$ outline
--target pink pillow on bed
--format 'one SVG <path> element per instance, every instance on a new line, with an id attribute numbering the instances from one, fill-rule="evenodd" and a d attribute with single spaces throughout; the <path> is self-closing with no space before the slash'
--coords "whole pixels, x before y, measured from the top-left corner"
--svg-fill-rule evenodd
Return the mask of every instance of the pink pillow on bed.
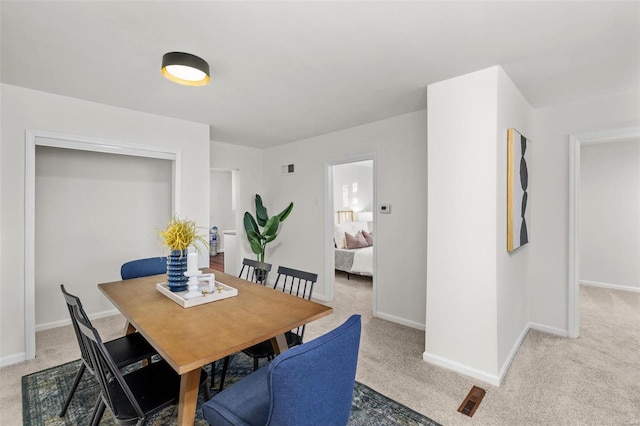
<path id="1" fill-rule="evenodd" d="M 347 232 L 345 232 L 345 236 L 346 246 L 347 249 L 351 249 L 367 247 L 368 243 L 362 233 L 362 231 L 358 231 L 355 237 Z"/>
<path id="2" fill-rule="evenodd" d="M 366 241 L 368 246 L 373 246 L 373 235 L 372 235 L 368 232 L 364 230 L 361 230 L 362 234 L 364 237 Z"/>

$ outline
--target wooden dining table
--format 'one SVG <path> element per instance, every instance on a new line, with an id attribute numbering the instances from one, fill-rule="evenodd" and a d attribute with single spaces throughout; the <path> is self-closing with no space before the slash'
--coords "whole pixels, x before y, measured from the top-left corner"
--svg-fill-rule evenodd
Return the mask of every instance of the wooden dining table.
<path id="1" fill-rule="evenodd" d="M 194 423 L 201 367 L 266 340 L 271 340 L 277 355 L 288 348 L 284 333 L 295 328 L 332 313 L 332 308 L 210 269 L 203 269 L 204 273 L 215 273 L 215 280 L 239 290 L 237 296 L 195 306 L 184 308 L 161 293 L 156 288 L 156 284 L 166 281 L 165 274 L 99 284 L 99 288 L 127 320 L 126 332 L 139 331 L 177 373 L 181 376 L 178 407 L 178 425 L 190 425 Z"/>

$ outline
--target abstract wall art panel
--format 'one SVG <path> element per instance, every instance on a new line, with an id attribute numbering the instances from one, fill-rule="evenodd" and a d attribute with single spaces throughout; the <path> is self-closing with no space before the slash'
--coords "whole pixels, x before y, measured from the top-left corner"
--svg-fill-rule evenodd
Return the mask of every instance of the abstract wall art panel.
<path id="1" fill-rule="evenodd" d="M 510 252 L 528 243 L 530 238 L 528 227 L 530 215 L 529 197 L 528 190 L 530 183 L 531 145 L 531 141 L 514 129 L 508 129 L 507 146 L 508 161 L 507 172 L 507 248 Z"/>

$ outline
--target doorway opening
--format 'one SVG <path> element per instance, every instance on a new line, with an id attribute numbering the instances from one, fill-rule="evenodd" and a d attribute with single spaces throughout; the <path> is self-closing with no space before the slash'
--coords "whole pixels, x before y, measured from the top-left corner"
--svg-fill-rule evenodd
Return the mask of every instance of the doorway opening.
<path id="1" fill-rule="evenodd" d="M 363 154 L 334 160 L 326 163 L 326 204 L 325 222 L 326 226 L 325 247 L 325 296 L 327 300 L 332 300 L 345 292 L 367 306 L 366 310 L 376 315 L 376 295 L 377 285 L 376 268 L 377 260 L 375 244 L 376 234 L 376 167 L 375 154 Z"/>
<path id="2" fill-rule="evenodd" d="M 180 204 L 180 185 L 181 165 L 177 160 L 178 152 L 172 149 L 137 145 L 121 142 L 32 130 L 27 130 L 25 151 L 26 155 L 25 172 L 25 281 L 24 308 L 24 320 L 25 360 L 34 359 L 36 352 L 36 304 L 35 291 L 36 217 L 36 147 L 64 148 L 68 150 L 85 151 L 92 153 L 102 153 L 162 160 L 170 160 L 171 175 L 170 180 L 171 194 L 169 198 L 170 208 L 173 214 L 180 214 L 177 208 Z"/>
<path id="3" fill-rule="evenodd" d="M 237 268 L 239 252 L 236 237 L 239 224 L 242 223 L 238 216 L 237 205 L 238 170 L 227 168 L 210 168 L 210 212 L 209 227 L 210 249 L 210 268 L 233 275 L 237 275 Z"/>
<path id="4" fill-rule="evenodd" d="M 579 309 L 580 272 L 580 214 L 581 148 L 588 145 L 628 141 L 640 138 L 640 128 L 626 128 L 598 132 L 570 135 L 569 164 L 570 175 L 569 196 L 569 271 L 568 294 L 568 336 L 576 339 L 579 335 L 579 326 L 580 322 Z"/>

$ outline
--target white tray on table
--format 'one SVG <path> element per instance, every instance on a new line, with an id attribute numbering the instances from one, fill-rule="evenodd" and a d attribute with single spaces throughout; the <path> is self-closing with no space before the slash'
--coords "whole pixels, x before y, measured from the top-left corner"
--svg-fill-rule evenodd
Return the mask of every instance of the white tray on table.
<path id="1" fill-rule="evenodd" d="M 232 287 L 217 281 L 215 281 L 216 290 L 212 293 L 207 293 L 202 296 L 191 299 L 185 299 L 184 296 L 188 291 L 188 290 L 177 292 L 172 292 L 169 288 L 167 283 L 160 283 L 156 284 L 156 289 L 161 293 L 184 308 L 187 308 L 232 297 L 238 295 L 238 290 Z"/>

